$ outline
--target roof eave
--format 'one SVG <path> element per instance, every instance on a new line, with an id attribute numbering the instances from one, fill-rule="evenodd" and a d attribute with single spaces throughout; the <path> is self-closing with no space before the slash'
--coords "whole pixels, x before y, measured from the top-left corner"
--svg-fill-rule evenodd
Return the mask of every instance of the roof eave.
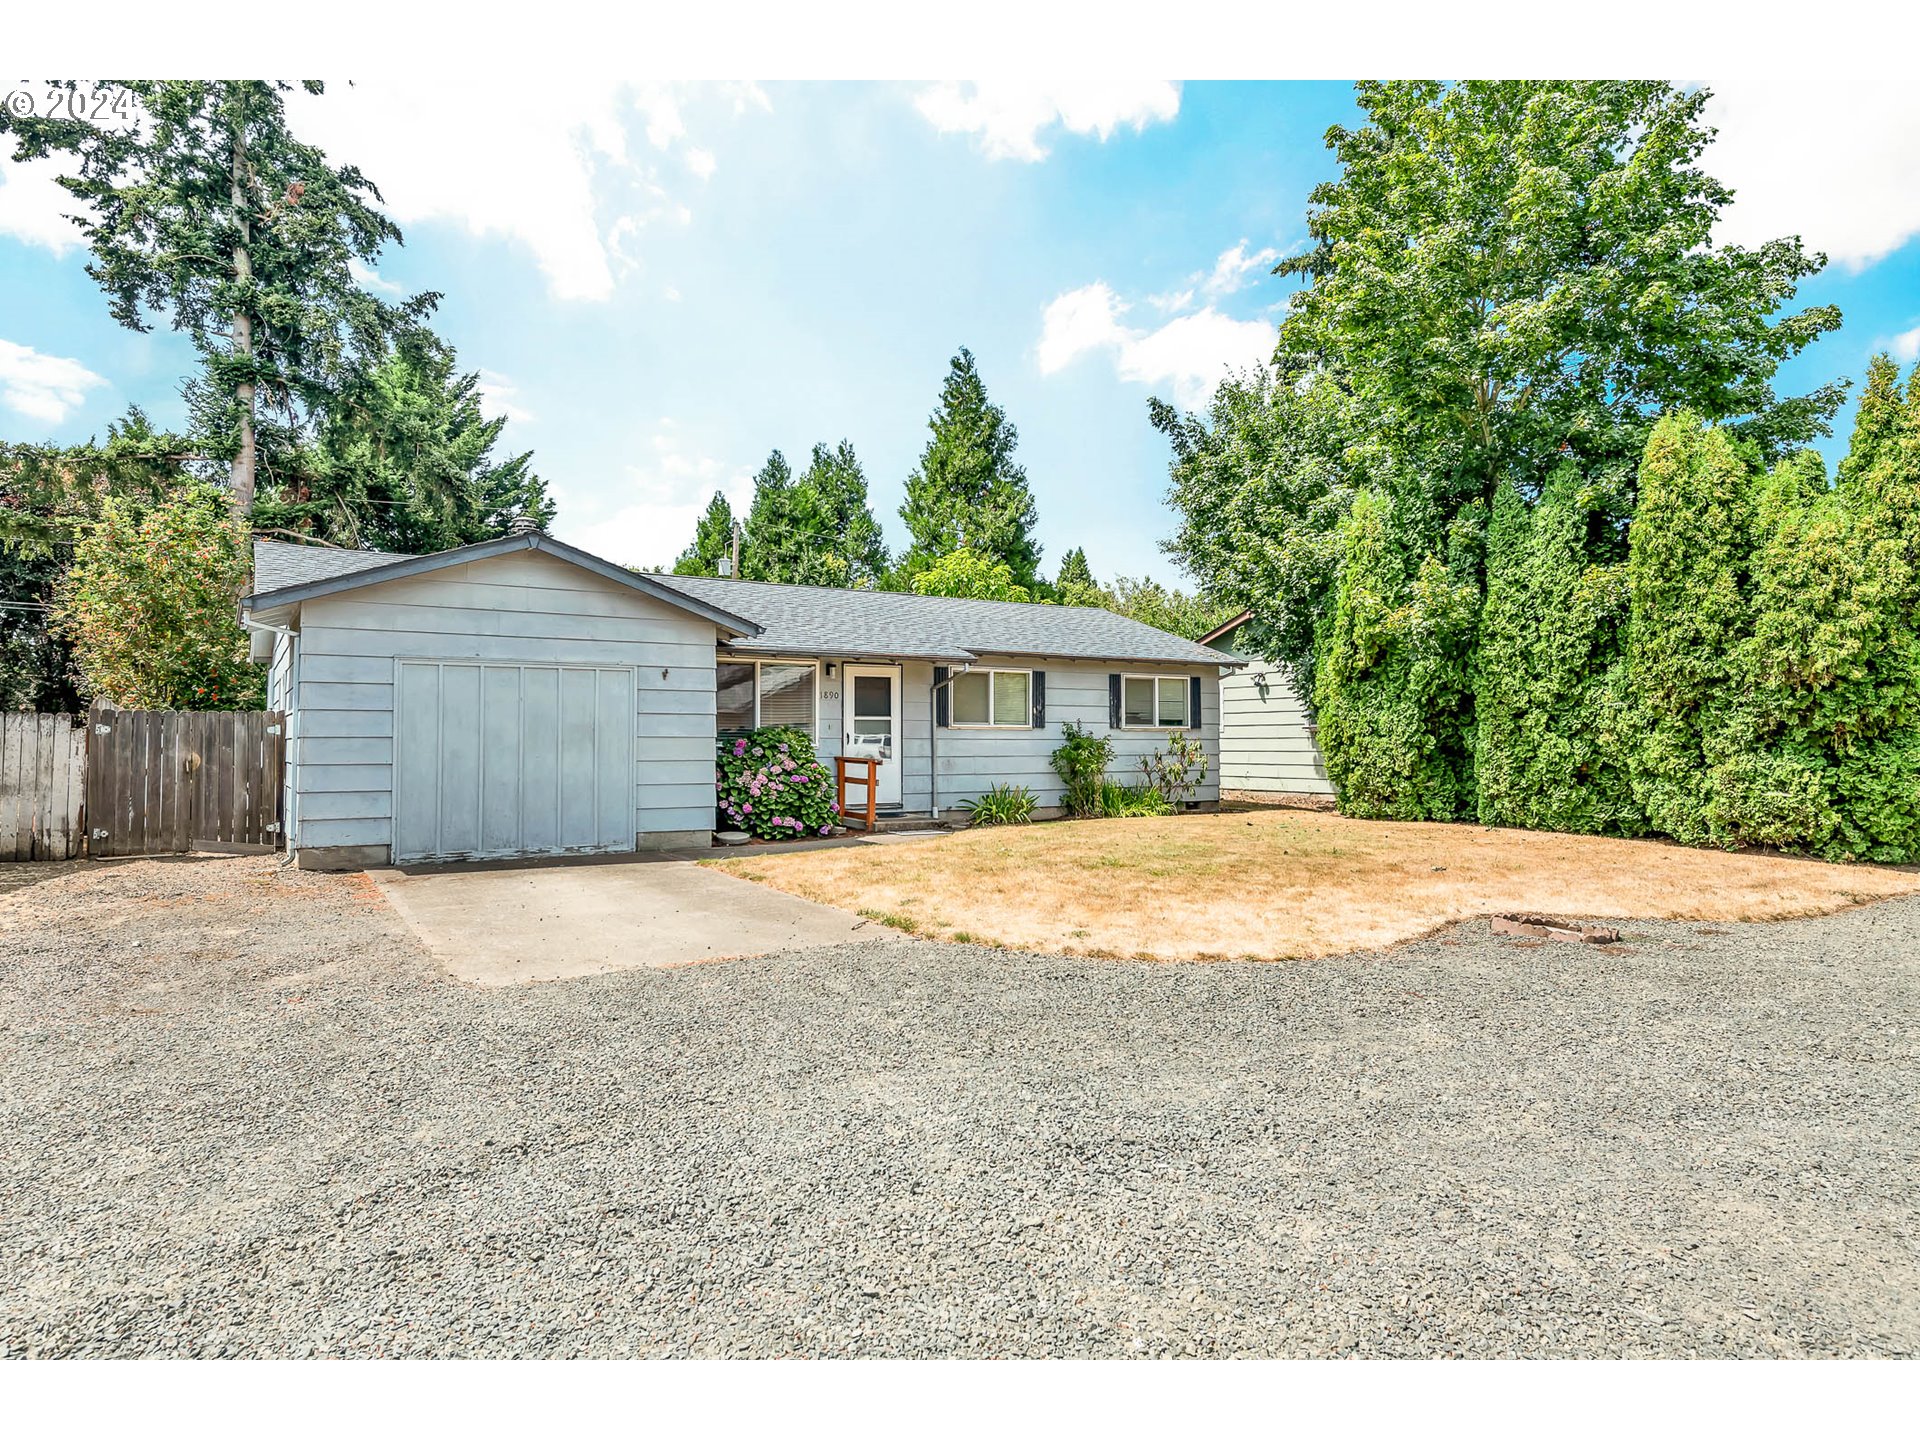
<path id="1" fill-rule="evenodd" d="M 541 550 L 606 579 L 703 618 L 733 636 L 758 636 L 763 627 L 664 584 L 641 572 L 631 571 L 543 534 L 509 536 L 422 556 L 415 556 L 343 575 L 248 595 L 242 599 L 242 608 L 251 611 L 294 605 L 309 600 L 525 550 Z"/>

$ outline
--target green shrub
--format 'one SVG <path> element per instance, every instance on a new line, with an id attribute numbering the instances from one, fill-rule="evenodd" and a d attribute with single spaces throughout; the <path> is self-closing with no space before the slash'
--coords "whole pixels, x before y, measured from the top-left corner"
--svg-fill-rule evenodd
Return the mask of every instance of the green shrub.
<path id="1" fill-rule="evenodd" d="M 1561 466 L 1533 506 L 1510 484 L 1496 498 L 1487 544 L 1487 593 L 1480 624 L 1474 774 L 1481 822 L 1585 833 L 1638 834 L 1646 829 L 1625 758 L 1633 736 L 1624 650 L 1628 600 L 1625 565 L 1593 562 L 1587 541 L 1591 520 L 1608 534 L 1612 498 L 1605 486 L 1590 485 L 1572 464 Z"/>
<path id="2" fill-rule="evenodd" d="M 1101 797 L 1105 771 L 1113 758 L 1114 748 L 1110 737 L 1097 736 L 1073 720 L 1064 723 L 1062 743 L 1051 754 L 1052 767 L 1064 783 L 1063 808 L 1070 817 L 1089 817 L 1101 815 Z"/>
<path id="3" fill-rule="evenodd" d="M 1362 491 L 1341 527 L 1341 562 L 1316 674 L 1314 699 L 1322 753 L 1343 813 L 1372 818 L 1452 819 L 1472 811 L 1473 677 L 1479 598 L 1474 571 L 1479 511 L 1467 511 L 1449 538 L 1448 563 L 1429 553 L 1410 575 L 1402 541 L 1394 526 L 1394 503 L 1378 491 Z"/>
<path id="4" fill-rule="evenodd" d="M 1158 749 L 1149 757 L 1141 759 L 1141 767 L 1147 787 L 1161 796 L 1172 810 L 1192 799 L 1208 773 L 1208 761 L 1202 741 L 1174 730 L 1167 736 L 1167 748 L 1164 752 Z"/>
<path id="5" fill-rule="evenodd" d="M 832 778 L 816 756 L 812 739 L 805 732 L 787 727 L 763 727 L 744 737 L 719 740 L 716 764 L 718 811 L 735 827 L 765 839 L 791 839 L 829 834 L 839 819 Z"/>
<path id="6" fill-rule="evenodd" d="M 1011 784 L 995 784 L 982 796 L 960 802 L 959 808 L 968 813 L 971 825 L 996 825 L 1024 824 L 1030 821 L 1039 799 L 1033 791 L 1025 787 Z"/>
<path id="7" fill-rule="evenodd" d="M 1161 792 L 1148 785 L 1131 786 L 1111 780 L 1101 782 L 1098 814 L 1111 818 L 1126 818 L 1173 814 L 1173 806 Z"/>

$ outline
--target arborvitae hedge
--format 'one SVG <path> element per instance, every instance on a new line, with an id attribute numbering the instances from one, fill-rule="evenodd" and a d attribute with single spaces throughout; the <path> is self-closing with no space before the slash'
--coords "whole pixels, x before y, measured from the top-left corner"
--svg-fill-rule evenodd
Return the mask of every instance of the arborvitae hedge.
<path id="1" fill-rule="evenodd" d="M 1538 503 L 1531 506 L 1513 486 L 1504 486 L 1496 501 L 1487 544 L 1487 595 L 1480 626 L 1476 769 L 1479 819 L 1484 823 L 1589 833 L 1637 834 L 1645 829 L 1644 814 L 1634 798 L 1627 759 L 1634 731 L 1622 644 L 1628 606 L 1625 565 L 1596 563 L 1589 558 L 1588 529 L 1608 522 L 1594 487 L 1571 465 L 1562 466 L 1549 481 Z"/>
<path id="2" fill-rule="evenodd" d="M 1920 862 L 1920 366 L 1902 393 L 1891 362 L 1875 361 L 1848 456 L 1831 486 L 1817 455 L 1793 455 L 1764 475 L 1752 451 L 1684 413 L 1661 419 L 1644 450 L 1623 561 L 1619 533 L 1627 493 L 1563 464 L 1533 501 L 1511 485 L 1499 494 L 1480 558 L 1476 514 L 1455 523 L 1445 559 L 1410 547 L 1385 495 L 1361 493 L 1345 523 L 1334 609 L 1321 634 L 1315 699 L 1327 768 L 1348 814 L 1436 820 L 1476 813 L 1483 822 L 1585 832 L 1665 834 L 1692 844 L 1765 844 L 1840 859 Z"/>
<path id="3" fill-rule="evenodd" d="M 1429 554 L 1410 572 L 1395 526 L 1392 501 L 1376 491 L 1362 491 L 1342 527 L 1342 560 L 1333 613 L 1320 643 L 1314 696 L 1322 750 L 1345 813 L 1375 818 L 1452 819 L 1472 812 L 1472 669 L 1479 590 L 1468 576 L 1471 521 L 1457 529 L 1447 565 Z"/>

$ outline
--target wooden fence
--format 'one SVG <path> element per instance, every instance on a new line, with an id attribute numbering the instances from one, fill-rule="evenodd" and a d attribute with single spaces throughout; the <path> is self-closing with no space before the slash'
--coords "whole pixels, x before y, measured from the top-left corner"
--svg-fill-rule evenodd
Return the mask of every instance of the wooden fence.
<path id="1" fill-rule="evenodd" d="M 82 719 L 73 715 L 0 712 L 0 860 L 63 860 L 79 857 L 85 836 L 82 820 L 86 734 Z"/>
<path id="2" fill-rule="evenodd" d="M 280 811 L 285 748 L 285 718 L 280 712 L 191 712 L 115 710 L 97 707 L 87 716 L 86 821 L 89 853 L 96 857 L 199 851 L 253 852 L 277 849 L 282 833 Z"/>

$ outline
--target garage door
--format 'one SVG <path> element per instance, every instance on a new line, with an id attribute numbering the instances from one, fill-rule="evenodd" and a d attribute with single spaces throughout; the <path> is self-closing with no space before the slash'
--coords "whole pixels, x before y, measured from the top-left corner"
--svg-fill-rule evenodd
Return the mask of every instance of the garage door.
<path id="1" fill-rule="evenodd" d="M 395 861 L 448 860 L 633 850 L 635 843 L 634 672 L 628 669 L 499 663 L 403 661 L 396 704 Z"/>

